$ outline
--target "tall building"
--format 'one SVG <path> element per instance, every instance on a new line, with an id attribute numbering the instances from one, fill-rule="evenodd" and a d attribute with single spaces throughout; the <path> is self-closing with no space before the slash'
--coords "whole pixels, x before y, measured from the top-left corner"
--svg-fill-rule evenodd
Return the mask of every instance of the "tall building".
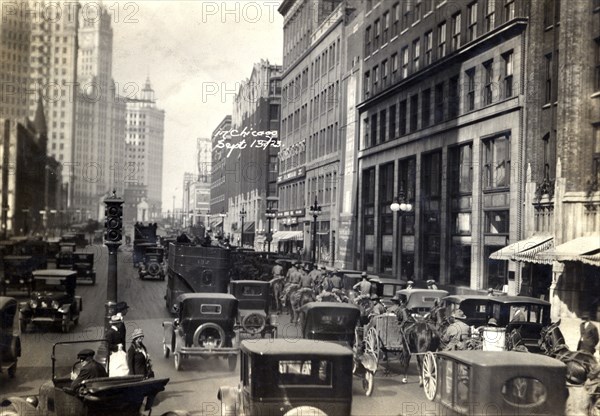
<path id="1" fill-rule="evenodd" d="M 230 138 L 235 143 L 245 142 L 245 146 L 240 150 L 236 168 L 240 173 L 237 191 L 230 200 L 230 211 L 234 213 L 232 220 L 236 240 L 250 246 L 255 246 L 255 235 L 259 234 L 256 239 L 256 249 L 262 249 L 266 234 L 266 208 L 277 208 L 277 182 L 279 143 L 279 121 L 281 98 L 281 66 L 270 64 L 266 59 L 255 64 L 250 77 L 242 82 L 234 100 L 234 106 L 232 118 L 232 128 L 239 132 L 239 136 Z M 246 212 L 243 233 L 241 227 L 241 212 Z"/>
<path id="2" fill-rule="evenodd" d="M 30 55 L 31 67 L 31 76 L 29 86 L 29 117 L 34 118 L 37 105 L 36 95 L 41 94 L 44 100 L 48 129 L 48 153 L 57 159 L 63 166 L 63 179 L 68 193 L 68 206 L 72 201 L 72 176 L 75 172 L 71 167 L 74 161 L 73 156 L 75 136 L 75 111 L 77 91 L 77 73 L 78 33 L 80 15 L 78 2 L 60 4 L 60 8 L 51 7 L 49 2 L 41 2 L 31 9 L 41 11 L 33 17 Z M 54 11 L 55 16 L 45 16 Z"/>
<path id="3" fill-rule="evenodd" d="M 198 170 L 198 176 L 201 178 L 208 178 L 206 182 L 210 183 L 211 168 L 212 162 L 212 142 L 210 138 L 197 138 L 197 153 L 196 157 Z"/>
<path id="4" fill-rule="evenodd" d="M 2 3 L 2 17 L 0 24 L 0 117 L 7 119 L 18 119 L 22 121 L 29 115 L 29 94 L 28 90 L 30 71 L 30 48 L 32 24 L 32 16 L 27 12 L 28 6 L 28 0 L 20 0 L 9 3 Z M 38 102 L 33 95 L 33 103 Z"/>
<path id="5" fill-rule="evenodd" d="M 314 242 L 316 250 L 316 262 L 336 265 L 337 237 L 339 227 L 340 179 L 342 155 L 341 146 L 347 113 L 344 103 L 344 92 L 340 85 L 346 72 L 345 63 L 346 40 L 348 36 L 345 18 L 355 7 L 352 1 L 329 1 L 285 0 L 280 4 L 279 12 L 284 18 L 284 31 L 281 120 L 281 142 L 278 185 L 279 193 L 278 233 L 274 237 L 281 251 L 294 252 L 303 246 L 306 258 L 310 260 Z M 316 236 L 313 232 L 313 218 L 308 209 L 315 201 L 322 211 L 318 219 Z"/>
<path id="6" fill-rule="evenodd" d="M 104 208 L 103 199 L 116 189 L 117 195 L 123 195 L 124 178 L 131 174 L 125 164 L 125 100 L 117 94 L 112 77 L 112 49 L 113 33 L 111 25 L 111 16 L 105 7 L 100 6 L 98 18 L 91 20 L 82 19 L 78 33 L 79 48 L 77 74 L 79 90 L 76 101 L 76 139 L 74 143 L 74 159 L 73 196 L 74 205 L 80 211 L 80 218 L 84 217 L 100 219 L 104 216 Z"/>
<path id="7" fill-rule="evenodd" d="M 223 142 L 230 139 L 229 131 L 231 130 L 231 115 L 226 115 L 215 129 L 211 136 L 211 141 L 212 149 L 211 153 L 210 184 L 210 218 L 209 216 L 210 227 L 215 234 L 222 233 L 230 233 L 229 227 L 225 227 L 226 217 L 228 210 L 227 202 L 230 194 L 234 191 L 236 184 L 231 175 L 235 175 L 234 160 L 232 157 L 227 157 L 227 150 L 219 146 L 219 142 Z M 227 221 L 228 225 L 231 223 Z"/>
<path id="8" fill-rule="evenodd" d="M 139 98 L 126 100 L 126 153 L 125 162 L 126 171 L 125 178 L 126 186 L 133 185 L 145 185 L 147 189 L 147 199 L 150 221 L 154 221 L 161 216 L 162 208 L 162 180 L 165 112 L 157 107 L 153 89 L 148 78 Z"/>

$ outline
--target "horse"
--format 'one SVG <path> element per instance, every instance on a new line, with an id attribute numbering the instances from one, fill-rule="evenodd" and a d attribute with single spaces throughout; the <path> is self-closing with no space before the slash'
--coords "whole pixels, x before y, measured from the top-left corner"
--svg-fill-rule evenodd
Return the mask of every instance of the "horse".
<path id="1" fill-rule="evenodd" d="M 567 365 L 567 381 L 575 385 L 580 385 L 584 384 L 593 368 L 598 365 L 597 361 L 593 355 L 584 351 L 570 351 L 565 343 L 565 339 L 559 327 L 561 321 L 560 320 L 542 329 L 539 344 L 542 351 L 549 356 L 558 359 Z"/>
<path id="2" fill-rule="evenodd" d="M 273 277 L 269 282 L 272 289 L 272 293 L 274 300 L 275 311 L 279 314 L 281 313 L 283 309 L 282 305 L 281 296 L 283 290 L 284 284 L 283 282 L 284 278 L 283 276 Z"/>
<path id="3" fill-rule="evenodd" d="M 436 300 L 436 304 L 425 317 L 426 321 L 430 322 L 436 329 L 439 334 L 443 334 L 450 323 L 446 314 L 446 310 L 442 306 L 438 305 Z"/>
<path id="4" fill-rule="evenodd" d="M 290 294 L 289 301 L 290 299 L 291 321 L 293 323 L 298 323 L 299 313 L 301 307 L 307 303 L 315 301 L 314 291 L 310 288 L 300 288 Z"/>
<path id="5" fill-rule="evenodd" d="M 410 361 L 410 353 L 417 353 L 417 360 L 419 375 L 419 386 L 423 386 L 422 367 L 422 354 L 429 351 L 434 352 L 440 348 L 441 342 L 440 336 L 433 324 L 422 319 L 419 319 L 412 323 L 406 326 L 404 332 L 405 340 L 408 356 L 404 364 L 404 376 L 402 380 L 403 384 L 407 382 L 407 374 Z"/>

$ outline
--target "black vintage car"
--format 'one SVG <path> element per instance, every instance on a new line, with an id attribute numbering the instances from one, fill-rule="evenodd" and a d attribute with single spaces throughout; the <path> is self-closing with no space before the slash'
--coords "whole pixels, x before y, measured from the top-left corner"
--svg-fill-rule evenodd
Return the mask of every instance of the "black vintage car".
<path id="1" fill-rule="evenodd" d="M 164 259 L 164 249 L 159 246 L 150 246 L 145 249 L 143 257 L 143 261 L 140 265 L 138 270 L 139 278 L 143 280 L 146 279 L 154 279 L 164 281 L 165 279 L 165 268 L 163 263 Z"/>
<path id="2" fill-rule="evenodd" d="M 79 248 L 85 248 L 88 244 L 87 237 L 86 239 L 85 233 L 69 233 L 61 236 L 61 243 L 74 243 Z"/>
<path id="3" fill-rule="evenodd" d="M 89 283 L 93 285 L 96 283 L 96 272 L 94 268 L 94 254 L 92 253 L 75 252 L 73 255 L 73 260 L 72 269 L 77 272 L 77 281 Z"/>
<path id="4" fill-rule="evenodd" d="M 221 414 L 234 415 L 317 415 L 321 414 L 341 416 L 350 415 L 352 402 L 352 375 L 353 359 L 352 352 L 349 348 L 329 342 L 310 340 L 294 340 L 277 339 L 273 340 L 246 340 L 241 343 L 240 381 L 238 386 L 221 386 L 216 397 L 221 401 Z"/>
<path id="5" fill-rule="evenodd" d="M 99 345 L 105 340 L 86 340 L 61 342 L 54 344 L 51 352 L 52 364 L 52 380 L 46 382 L 40 387 L 38 396 L 20 397 L 10 397 L 0 400 L 0 415 L 8 414 L 50 416 L 122 416 L 150 414 L 156 395 L 164 390 L 169 378 L 155 378 L 145 379 L 140 375 L 113 377 L 101 377 L 82 381 L 82 388 L 75 392 L 71 387 L 72 380 L 71 376 L 77 375 L 82 367 L 80 362 L 72 363 L 77 352 L 83 348 L 101 351 Z"/>
<path id="6" fill-rule="evenodd" d="M 172 352 L 175 368 L 178 372 L 182 366 L 182 359 L 193 357 L 224 357 L 228 359 L 229 368 L 232 372 L 237 364 L 237 357 L 239 349 L 239 335 L 235 326 L 238 314 L 238 301 L 232 294 L 205 293 L 179 295 L 175 303 L 177 318 L 173 321 L 163 321 L 163 355 L 167 359 Z"/>
<path id="7" fill-rule="evenodd" d="M 2 281 L 1 280 L 3 294 L 6 295 L 8 289 L 26 290 L 29 295 L 31 290 L 32 278 L 32 273 L 36 268 L 36 261 L 33 256 L 21 255 L 10 255 L 2 257 L 3 263 L 4 275 Z"/>
<path id="8" fill-rule="evenodd" d="M 275 315 L 270 315 L 270 309 L 271 291 L 269 282 L 250 280 L 237 280 L 230 283 L 230 291 L 238 300 L 238 321 L 243 332 L 253 335 L 260 334 L 263 338 L 267 332 L 274 338 L 277 336 L 277 319 Z"/>
<path id="9" fill-rule="evenodd" d="M 12 297 L 0 297 L 0 373 L 7 374 L 10 378 L 14 377 L 16 372 L 18 359 L 21 355 L 20 328 L 19 324 L 18 305 L 17 301 Z"/>
<path id="10" fill-rule="evenodd" d="M 71 242 L 59 242 L 59 251 L 56 255 L 56 268 L 59 269 L 72 270 L 74 258 L 73 254 L 75 253 L 77 247 L 75 243 Z"/>
<path id="11" fill-rule="evenodd" d="M 20 312 L 21 328 L 25 333 L 28 323 L 58 325 L 65 334 L 78 322 L 80 313 L 82 309 L 82 298 L 75 295 L 77 272 L 68 270 L 48 269 L 34 271 L 33 289 L 30 300 L 22 305 Z"/>

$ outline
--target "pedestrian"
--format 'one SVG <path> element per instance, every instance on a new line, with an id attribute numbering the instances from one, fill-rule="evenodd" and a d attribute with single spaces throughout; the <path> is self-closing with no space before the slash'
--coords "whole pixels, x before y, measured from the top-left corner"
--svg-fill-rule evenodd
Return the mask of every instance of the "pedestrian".
<path id="1" fill-rule="evenodd" d="M 78 374 L 72 373 L 71 377 L 72 377 L 71 389 L 77 392 L 77 391 L 81 386 L 82 382 L 86 380 L 102 377 L 109 377 L 104 367 L 99 363 L 93 359 L 95 352 L 90 349 L 82 349 L 77 355 L 77 359 L 80 361 L 74 367 L 80 366 Z"/>
<path id="2" fill-rule="evenodd" d="M 413 289 L 414 282 L 411 280 L 410 279 L 407 283 L 407 288 L 405 289 Z"/>
<path id="3" fill-rule="evenodd" d="M 589 312 L 585 311 L 580 315 L 583 321 L 580 325 L 580 339 L 578 343 L 577 350 L 582 351 L 588 352 L 593 355 L 595 354 L 596 350 L 596 346 L 599 341 L 599 333 L 597 328 L 595 324 L 590 321 L 590 316 Z"/>
<path id="4" fill-rule="evenodd" d="M 109 325 L 110 325 L 105 335 L 105 339 L 107 340 L 108 349 L 111 353 L 118 351 L 118 345 L 121 344 L 124 348 L 126 337 L 125 330 L 125 326 L 123 321 L 123 317 L 121 313 L 117 313 L 110 318 Z"/>
<path id="5" fill-rule="evenodd" d="M 366 272 L 362 272 L 362 280 L 357 283 L 353 286 L 353 290 L 360 292 L 360 295 L 370 295 L 372 285 L 368 278 L 368 276 Z"/>
<path id="6" fill-rule="evenodd" d="M 487 295 L 491 297 L 492 296 L 494 296 L 494 289 L 492 288 L 488 288 Z"/>
<path id="7" fill-rule="evenodd" d="M 427 284 L 427 288 L 431 290 L 438 290 L 438 288 L 435 281 L 436 280 L 430 279 L 426 282 Z"/>
<path id="8" fill-rule="evenodd" d="M 461 309 L 457 309 L 452 313 L 450 321 L 451 322 L 442 337 L 442 342 L 446 343 L 446 350 L 460 349 L 462 342 L 468 340 L 471 336 L 471 327 L 464 322 L 467 318 L 463 311 Z"/>
<path id="9" fill-rule="evenodd" d="M 144 334 L 142 330 L 138 328 L 133 331 L 131 345 L 127 352 L 127 361 L 130 375 L 143 375 L 145 379 L 154 377 L 150 357 L 144 344 L 143 345 Z"/>

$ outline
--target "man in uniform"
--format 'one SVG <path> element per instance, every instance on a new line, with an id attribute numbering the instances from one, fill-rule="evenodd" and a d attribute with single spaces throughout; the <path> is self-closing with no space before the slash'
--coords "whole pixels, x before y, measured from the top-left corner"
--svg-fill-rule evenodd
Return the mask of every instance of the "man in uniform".
<path id="1" fill-rule="evenodd" d="M 358 291 L 360 296 L 361 295 L 365 296 L 363 295 L 369 296 L 370 294 L 372 285 L 368 278 L 368 276 L 366 272 L 362 272 L 362 280 L 357 283 L 353 286 L 353 290 Z"/>
<path id="2" fill-rule="evenodd" d="M 442 342 L 446 344 L 445 350 L 453 350 L 460 349 L 461 343 L 471 338 L 471 328 L 464 322 L 467 318 L 463 311 L 461 309 L 457 309 L 452 314 L 450 318 L 450 324 L 446 330 L 442 337 Z"/>
<path id="3" fill-rule="evenodd" d="M 405 289 L 413 289 L 414 282 L 411 280 L 410 279 L 407 283 L 407 288 Z"/>
<path id="4" fill-rule="evenodd" d="M 373 303 L 374 303 L 369 313 L 369 318 L 370 318 L 376 315 L 380 315 L 386 313 L 386 309 L 385 305 L 382 304 L 380 298 L 377 294 L 372 294 L 370 298 Z"/>
<path id="5" fill-rule="evenodd" d="M 595 324 L 590 321 L 590 316 L 588 311 L 584 311 L 581 316 L 583 321 L 580 325 L 580 339 L 578 343 L 577 350 L 582 351 L 588 352 L 593 355 L 596 351 L 596 346 L 599 341 L 599 333 L 597 328 Z"/>
<path id="6" fill-rule="evenodd" d="M 338 269 L 336 269 L 334 273 L 331 277 L 330 280 L 332 287 L 332 289 L 342 289 L 342 279 L 340 275 L 340 273 Z"/>
<path id="7" fill-rule="evenodd" d="M 314 279 L 314 270 L 308 273 L 301 273 L 300 280 L 300 284 L 301 288 L 311 288 L 313 287 Z M 306 265 L 304 270 L 308 269 L 308 265 Z"/>
<path id="8" fill-rule="evenodd" d="M 286 281 L 284 289 L 282 293 L 282 300 L 284 307 L 288 297 L 289 292 L 293 289 L 299 287 L 301 278 L 301 274 L 299 270 L 301 269 L 301 263 L 296 261 L 294 267 L 290 268 L 286 277 Z"/>
<path id="9" fill-rule="evenodd" d="M 108 374 L 102 365 L 93 359 L 95 354 L 93 350 L 89 349 L 83 349 L 76 355 L 81 364 L 81 367 L 77 376 L 72 380 L 71 389 L 76 391 L 81 385 L 84 380 L 102 377 L 108 377 Z"/>
<path id="10" fill-rule="evenodd" d="M 438 288 L 435 281 L 436 280 L 430 279 L 428 280 L 427 281 L 427 288 L 431 290 L 438 290 Z"/>
<path id="11" fill-rule="evenodd" d="M 276 260 L 275 264 L 272 269 L 272 278 L 276 278 L 283 277 L 283 268 L 279 262 L 277 261 Z"/>

